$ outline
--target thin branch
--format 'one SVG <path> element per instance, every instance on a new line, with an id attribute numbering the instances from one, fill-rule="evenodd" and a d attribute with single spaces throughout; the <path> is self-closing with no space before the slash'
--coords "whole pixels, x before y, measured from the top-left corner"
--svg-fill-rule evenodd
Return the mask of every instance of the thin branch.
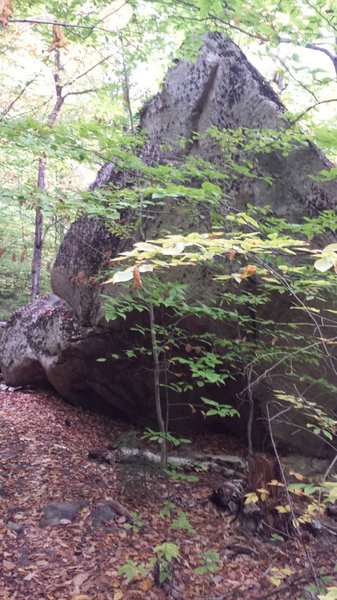
<path id="1" fill-rule="evenodd" d="M 337 76 L 337 55 L 334 54 L 326 48 L 323 47 L 317 43 L 308 43 L 301 47 L 303 47 L 309 49 L 310 49 L 324 53 L 331 60 L 333 64 L 333 66 Z M 278 38 L 278 42 L 281 43 L 286 43 L 291 44 L 295 46 L 302 46 L 298 42 L 292 39 L 288 38 L 283 38 L 279 36 Z"/>
<path id="2" fill-rule="evenodd" d="M 86 75 L 100 65 L 114 56 L 115 56 L 116 52 L 113 53 L 103 58 L 98 62 L 96 63 L 85 71 L 71 80 L 64 84 L 66 86 L 71 85 L 78 80 Z"/>
<path id="3" fill-rule="evenodd" d="M 328 439 L 319 434 L 314 433 L 311 429 L 300 425 L 298 423 L 294 424 L 295 423 L 291 420 L 284 419 L 286 420 L 279 420 L 277 424 L 285 425 L 291 429 L 296 428 L 291 435 L 293 436 L 297 434 L 300 430 L 315 437 L 316 441 L 318 439 L 335 452 L 337 452 L 337 449 L 335 445 L 331 443 Z M 277 414 L 272 417 L 272 419 L 277 418 L 281 415 L 288 411 L 280 410 Z M 274 401 L 272 403 L 276 404 Z"/>
<path id="4" fill-rule="evenodd" d="M 167 450 L 166 429 L 162 411 L 161 402 L 160 375 L 160 369 L 158 347 L 156 333 L 156 327 L 153 303 L 149 301 L 148 306 L 150 322 L 151 341 L 154 366 L 154 382 L 155 400 L 155 404 L 157 419 L 160 431 L 163 437 L 161 443 L 161 465 L 164 470 L 167 466 Z"/>
<path id="5" fill-rule="evenodd" d="M 337 31 L 337 29 L 335 25 L 334 24 L 332 18 L 330 21 L 326 16 L 326 15 L 319 10 L 315 4 L 313 4 L 308 0 L 307 0 L 308 4 L 327 24 L 330 27 L 335 31 Z M 334 15 L 336 14 L 332 11 L 329 12 Z"/>
<path id="6" fill-rule="evenodd" d="M 329 99 L 315 102 L 314 104 L 308 107 L 299 115 L 293 120 L 289 122 L 289 125 L 292 126 L 294 125 L 300 120 L 308 113 L 312 110 L 316 108 L 320 105 L 328 103 L 335 102 L 337 103 L 337 98 L 332 98 L 334 99 Z"/>
<path id="7" fill-rule="evenodd" d="M 116 31 L 105 28 L 99 26 L 98 24 L 103 22 L 106 19 L 110 17 L 114 14 L 118 12 L 128 4 L 128 0 L 126 0 L 122 5 L 113 10 L 107 15 L 97 20 L 95 24 L 91 25 L 87 25 L 75 24 L 62 21 L 53 20 L 35 19 L 17 19 L 9 18 L 9 23 L 23 23 L 36 24 L 57 25 L 61 26 L 65 28 L 82 29 L 86 29 L 91 31 L 96 30 L 102 31 L 110 33 L 114 33 Z"/>
<path id="8" fill-rule="evenodd" d="M 280 360 L 275 363 L 269 368 L 267 369 L 252 382 L 247 386 L 240 392 L 240 396 L 252 389 L 267 377 L 267 375 L 280 365 L 286 360 L 298 354 L 317 346 L 321 345 L 321 340 L 313 343 L 303 348 L 298 348 L 296 351 L 288 353 L 281 358 Z"/>
<path id="9" fill-rule="evenodd" d="M 308 88 L 305 84 L 297 79 L 293 74 L 290 69 L 283 60 L 278 55 L 277 59 L 288 74 L 296 83 L 298 85 L 303 88 L 306 92 L 313 96 L 313 97 L 317 103 L 318 99 L 314 92 Z"/>
<path id="10" fill-rule="evenodd" d="M 315 44 L 308 44 L 304 47 L 311 49 L 322 52 L 330 58 L 333 64 L 335 70 L 336 76 L 337 74 L 337 56 L 335 55 L 325 48 L 319 46 Z"/>
<path id="11" fill-rule="evenodd" d="M 118 12 L 122 9 L 129 4 L 129 0 L 126 0 L 124 3 L 101 18 L 96 21 L 95 29 L 99 29 L 98 25 L 103 22 L 110 17 Z M 111 33 L 116 33 L 113 31 L 111 31 Z M 111 30 L 107 30 L 105 31 L 109 31 Z"/>
<path id="12" fill-rule="evenodd" d="M 321 344 L 329 361 L 330 366 L 334 374 L 337 376 L 337 372 L 336 368 L 334 364 L 322 331 L 323 322 L 319 323 L 315 314 L 310 311 L 304 301 L 300 299 L 297 293 L 296 293 L 287 279 L 281 272 L 274 268 L 263 260 L 258 257 L 259 256 L 254 256 L 255 261 L 264 267 L 277 279 L 282 283 L 284 287 L 289 293 L 296 301 L 297 305 L 302 307 L 313 322 L 316 326 L 319 336 L 319 341 Z M 334 336 L 331 340 L 337 340 Z"/>
<path id="13" fill-rule="evenodd" d="M 269 403 L 266 404 L 267 419 L 268 429 L 273 450 L 279 467 L 282 481 L 284 485 L 285 492 L 289 506 L 291 510 L 291 516 L 292 514 L 293 523 L 296 519 L 296 517 L 293 506 L 293 502 L 288 489 L 288 482 L 286 478 L 285 472 L 277 449 L 272 429 L 269 408 Z"/>
<path id="14" fill-rule="evenodd" d="M 20 91 L 18 95 L 16 97 L 9 105 L 1 114 L 1 118 L 7 115 L 13 107 L 15 104 L 21 97 L 32 83 L 38 78 L 40 74 L 35 74 L 33 78 L 28 82 L 25 85 Z"/>
<path id="15" fill-rule="evenodd" d="M 207 23 L 210 20 L 215 22 L 220 23 L 245 35 L 253 39 L 260 41 L 261 37 L 258 35 L 243 29 L 237 25 L 225 20 L 211 12 L 209 12 L 207 16 L 203 18 L 192 17 L 190 20 Z M 199 11 L 198 7 L 189 2 L 185 0 L 177 0 L 174 4 L 185 6 L 195 11 Z M 145 0 L 148 2 L 152 2 L 152 0 Z M 167 6 L 167 3 L 161 2 L 166 6 Z"/>
<path id="16" fill-rule="evenodd" d="M 337 59 L 336 55 L 335 55 L 327 49 L 323 47 L 318 44 L 313 43 L 310 43 L 306 44 L 305 48 L 316 50 L 321 52 L 327 55 L 332 61 L 333 62 L 337 60 Z"/>
<path id="17" fill-rule="evenodd" d="M 98 27 L 95 25 L 87 25 L 73 24 L 65 22 L 52 20 L 25 19 L 9 19 L 8 23 L 26 23 L 40 25 L 58 25 L 66 28 L 85 29 L 93 31 L 94 30 L 98 30 L 110 33 L 116 33 L 112 30 L 106 29 L 107 28 Z"/>
<path id="18" fill-rule="evenodd" d="M 63 100 L 65 100 L 68 96 L 75 95 L 75 96 L 84 94 L 89 93 L 94 93 L 99 91 L 98 88 L 93 88 L 89 89 L 86 89 L 81 91 L 77 91 L 69 92 L 63 95 Z"/>

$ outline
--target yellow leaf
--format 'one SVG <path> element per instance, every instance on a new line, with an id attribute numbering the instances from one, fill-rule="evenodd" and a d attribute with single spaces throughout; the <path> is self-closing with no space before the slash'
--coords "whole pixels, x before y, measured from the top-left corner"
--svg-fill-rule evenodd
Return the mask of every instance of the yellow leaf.
<path id="1" fill-rule="evenodd" d="M 242 283 L 241 282 L 242 279 L 240 274 L 238 273 L 233 273 L 232 276 L 234 280 L 238 283 Z"/>
<path id="2" fill-rule="evenodd" d="M 293 471 L 289 471 L 289 474 L 293 476 L 298 480 L 300 481 L 304 481 L 305 477 L 301 474 L 297 472 Z"/>
<path id="3" fill-rule="evenodd" d="M 330 252 L 336 252 L 337 250 L 337 243 L 333 243 L 328 245 L 323 249 L 323 253 Z"/>
<path id="4" fill-rule="evenodd" d="M 289 505 L 277 505 L 279 506 L 275 506 L 275 508 L 280 514 L 285 513 L 287 513 L 291 511 L 291 509 Z"/>
<path id="5" fill-rule="evenodd" d="M 113 599 L 116 600 L 122 600 L 123 596 L 124 595 L 122 591 L 119 590 L 115 592 L 114 595 Z"/>
<path id="6" fill-rule="evenodd" d="M 245 504 L 253 503 L 257 503 L 259 499 L 256 493 L 252 492 L 253 493 L 249 493 L 245 494 Z"/>
<path id="7" fill-rule="evenodd" d="M 263 488 L 260 488 L 256 490 L 260 493 L 261 497 L 261 501 L 265 501 L 267 497 L 270 493 L 269 491 Z"/>
<path id="8" fill-rule="evenodd" d="M 302 515 L 302 516 L 298 518 L 298 522 L 301 524 L 309 523 L 311 521 L 311 517 L 310 517 L 307 515 Z"/>
<path id="9" fill-rule="evenodd" d="M 297 489 L 291 489 L 290 492 L 291 494 L 299 496 L 304 496 L 303 490 Z"/>

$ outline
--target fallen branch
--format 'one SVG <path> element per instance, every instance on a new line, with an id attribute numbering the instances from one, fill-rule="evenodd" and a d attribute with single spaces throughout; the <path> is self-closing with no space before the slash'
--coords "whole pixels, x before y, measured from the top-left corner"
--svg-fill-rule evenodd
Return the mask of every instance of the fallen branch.
<path id="1" fill-rule="evenodd" d="M 207 455 L 197 454 L 190 457 L 169 456 L 167 462 L 169 469 L 188 470 L 202 470 L 220 473 L 225 476 L 231 477 L 240 472 L 241 475 L 247 471 L 247 462 L 243 459 L 234 455 Z M 90 450 L 88 454 L 88 458 L 110 463 L 113 462 L 122 463 L 143 462 L 160 466 L 161 459 L 160 455 L 147 449 L 143 449 L 124 447 L 120 447 L 112 450 Z"/>

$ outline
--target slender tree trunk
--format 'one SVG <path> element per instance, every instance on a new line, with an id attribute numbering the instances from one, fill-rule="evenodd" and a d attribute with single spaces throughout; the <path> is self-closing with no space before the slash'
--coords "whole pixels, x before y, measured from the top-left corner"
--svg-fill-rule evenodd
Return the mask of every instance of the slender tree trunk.
<path id="1" fill-rule="evenodd" d="M 32 300 L 35 300 L 39 296 L 40 290 L 40 279 L 42 255 L 43 237 L 43 214 L 41 206 L 37 206 L 35 214 L 35 225 L 34 246 L 32 264 Z M 45 183 L 46 161 L 45 157 L 40 157 L 38 167 L 37 189 L 41 190 L 45 190 Z"/>
<path id="2" fill-rule="evenodd" d="M 43 242 L 43 210 L 41 206 L 36 207 L 35 222 L 34 246 L 32 264 L 32 290 L 31 295 L 33 301 L 38 297 L 40 290 L 40 282 Z M 91 89 L 75 92 L 71 91 L 65 94 L 60 75 L 62 70 L 60 48 L 65 46 L 53 46 L 55 54 L 55 67 L 53 74 L 56 98 L 53 108 L 47 119 L 47 125 L 52 129 L 58 117 L 66 97 L 70 95 L 77 95 L 91 92 L 96 90 Z M 37 188 L 45 191 L 46 183 L 47 161 L 46 156 L 42 155 L 39 159 L 38 167 Z M 72 80 L 66 84 L 71 85 L 78 79 L 82 77 L 107 60 L 114 55 L 109 55 L 99 61 L 96 65 L 92 66 L 83 73 Z M 125 85 L 127 98 L 129 98 L 129 87 L 128 74 L 123 53 L 123 65 Z M 133 118 L 129 99 L 127 103 L 131 124 L 132 132 L 133 130 Z"/>
<path id="3" fill-rule="evenodd" d="M 253 457 L 253 445 L 252 432 L 254 416 L 254 400 L 251 385 L 252 366 L 248 368 L 246 379 L 247 383 L 247 392 L 249 407 L 249 413 L 247 425 L 247 435 L 248 451 L 249 457 Z"/>
<path id="4" fill-rule="evenodd" d="M 161 466 L 164 470 L 167 466 L 167 446 L 166 433 L 167 433 L 164 420 L 161 403 L 160 376 L 160 371 L 159 354 L 156 336 L 153 304 L 150 301 L 149 305 L 150 325 L 152 349 L 154 364 L 154 380 L 155 402 L 157 419 L 160 432 L 163 436 L 163 440 L 161 446 Z"/>
<path id="5" fill-rule="evenodd" d="M 132 133 L 134 133 L 134 122 L 130 96 L 130 86 L 129 75 L 127 66 L 125 58 L 124 45 L 123 37 L 121 37 L 122 52 L 123 74 L 123 90 L 124 102 L 125 102 L 130 121 L 130 128 Z"/>
<path id="6" fill-rule="evenodd" d="M 31 297 L 33 301 L 38 298 L 40 291 L 40 284 L 42 257 L 43 239 L 43 211 L 41 206 L 37 206 L 35 214 L 35 222 L 34 245 L 32 263 L 32 280 Z M 64 101 L 64 97 L 62 93 L 63 88 L 60 82 L 60 77 L 59 73 L 61 69 L 60 53 L 59 49 L 55 49 L 55 70 L 53 74 L 54 78 L 56 94 L 56 100 L 52 111 L 48 117 L 48 125 L 51 129 L 55 123 Z M 47 161 L 45 156 L 40 156 L 38 164 L 37 189 L 44 191 L 46 187 L 46 177 Z"/>

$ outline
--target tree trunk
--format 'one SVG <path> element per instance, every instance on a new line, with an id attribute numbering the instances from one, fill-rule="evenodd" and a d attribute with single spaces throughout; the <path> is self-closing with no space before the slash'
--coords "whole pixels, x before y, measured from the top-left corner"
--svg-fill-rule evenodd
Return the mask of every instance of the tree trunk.
<path id="1" fill-rule="evenodd" d="M 164 421 L 161 403 L 160 382 L 160 373 L 159 354 L 156 336 L 155 325 L 155 320 L 153 304 L 149 303 L 150 326 L 151 332 L 151 339 L 154 367 L 154 383 L 155 401 L 157 420 L 160 432 L 162 434 L 163 438 L 161 445 L 161 466 L 164 470 L 167 466 L 167 442 L 166 438 L 167 428 Z"/>
<path id="2" fill-rule="evenodd" d="M 35 219 L 35 225 L 34 244 L 32 264 L 32 286 L 31 297 L 33 302 L 38 298 L 40 291 L 40 282 L 42 258 L 43 238 L 43 213 L 41 205 L 39 200 L 39 204 L 36 208 Z M 59 72 L 61 68 L 60 56 L 60 52 L 57 48 L 55 51 L 55 70 L 53 74 L 54 78 L 56 94 L 56 100 L 52 111 L 48 117 L 48 126 L 52 128 L 58 116 L 64 101 L 64 96 L 62 96 L 62 86 L 60 82 Z M 40 156 L 38 166 L 37 186 L 38 190 L 45 190 L 46 184 L 45 179 L 47 163 L 45 156 Z"/>
<path id="3" fill-rule="evenodd" d="M 40 280 L 42 256 L 43 236 L 43 213 L 41 207 L 37 205 L 35 215 L 35 227 L 34 246 L 32 264 L 32 291 L 31 296 L 33 301 L 38 298 L 40 291 Z M 39 160 L 38 170 L 37 187 L 40 190 L 45 190 L 45 182 L 46 160 L 43 156 Z"/>

